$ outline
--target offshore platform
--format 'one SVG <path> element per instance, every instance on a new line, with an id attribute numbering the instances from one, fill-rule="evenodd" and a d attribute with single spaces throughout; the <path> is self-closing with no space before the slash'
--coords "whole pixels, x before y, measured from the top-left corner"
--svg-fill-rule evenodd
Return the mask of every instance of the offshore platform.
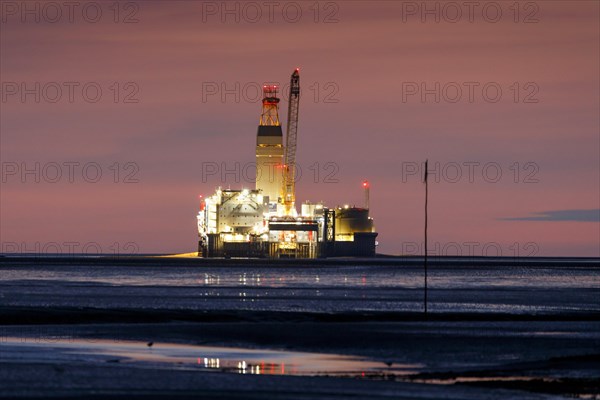
<path id="1" fill-rule="evenodd" d="M 206 257 L 310 258 L 352 256 L 368 257 L 376 255 L 376 240 L 377 234 L 374 230 L 373 221 L 369 216 L 369 185 L 367 181 L 362 182 L 365 199 L 364 207 L 347 206 L 330 208 L 321 203 L 301 203 L 300 214 L 296 207 L 295 183 L 296 169 L 296 158 L 300 97 L 300 77 L 298 67 L 292 74 L 290 82 L 287 125 L 284 147 L 282 129 L 279 117 L 278 87 L 274 85 L 263 85 L 262 110 L 257 134 L 256 151 L 256 183 L 255 190 L 244 189 L 236 190 L 218 188 L 214 194 L 202 200 L 197 218 L 199 239 L 197 256 Z"/>

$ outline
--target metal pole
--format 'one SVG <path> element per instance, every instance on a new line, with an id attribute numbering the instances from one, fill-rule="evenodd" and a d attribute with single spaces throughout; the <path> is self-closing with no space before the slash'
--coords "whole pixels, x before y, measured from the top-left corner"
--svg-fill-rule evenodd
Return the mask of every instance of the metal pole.
<path id="1" fill-rule="evenodd" d="M 424 179 L 425 183 L 425 216 L 424 239 L 424 311 L 426 315 L 428 311 L 428 237 L 427 233 L 428 223 L 428 160 L 426 160 L 425 165 Z"/>

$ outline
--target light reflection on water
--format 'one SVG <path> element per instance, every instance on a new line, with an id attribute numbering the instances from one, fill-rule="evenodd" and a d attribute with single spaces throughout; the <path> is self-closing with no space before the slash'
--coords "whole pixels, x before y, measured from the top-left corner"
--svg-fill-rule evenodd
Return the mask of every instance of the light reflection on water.
<path id="1" fill-rule="evenodd" d="M 395 265 L 307 267 L 288 266 L 279 268 L 218 266 L 187 267 L 169 266 L 161 267 L 141 265 L 123 267 L 111 266 L 93 267 L 67 265 L 10 267 L 0 269 L 0 306 L 39 307 L 74 307 L 191 310 L 281 311 L 286 312 L 409 312 L 421 311 L 423 307 L 423 271 L 420 267 Z M 503 266 L 432 267 L 429 272 L 428 308 L 431 312 L 562 313 L 600 311 L 600 304 L 597 300 L 600 290 L 600 267 L 575 267 L 507 265 Z"/>
<path id="2" fill-rule="evenodd" d="M 29 355 L 37 360 L 43 357 L 44 352 L 50 353 L 53 362 L 69 361 L 106 362 L 133 365 L 145 365 L 169 367 L 180 369 L 197 369 L 209 371 L 248 374 L 285 375 L 317 375 L 362 376 L 377 374 L 395 375 L 399 376 L 413 374 L 424 366 L 415 364 L 389 364 L 352 356 L 329 354 L 286 351 L 188 345 L 184 344 L 154 343 L 149 347 L 147 343 L 131 341 L 123 341 L 72 339 L 63 339 L 41 342 L 31 338 L 19 337 L 7 337 L 0 342 L 0 360 L 5 362 L 15 358 L 21 360 Z"/>
<path id="3" fill-rule="evenodd" d="M 287 288 L 320 287 L 359 288 L 379 287 L 388 288 L 417 288 L 422 286 L 423 272 L 421 267 L 395 266 L 353 266 L 312 268 L 300 267 L 272 268 L 248 267 L 203 267 L 202 269 L 185 267 L 150 267 L 141 265 L 134 267 L 116 267 L 104 266 L 100 268 L 70 266 L 64 266 L 21 268 L 7 268 L 2 270 L 0 281 L 34 280 L 41 281 L 56 281 L 78 283 L 98 283 L 112 285 L 154 286 L 158 285 L 186 287 L 259 287 Z M 568 288 L 572 287 L 595 288 L 600 287 L 600 274 L 598 268 L 549 268 L 508 265 L 505 267 L 492 267 L 446 268 L 430 267 L 429 284 L 431 288 L 476 288 L 487 287 Z"/>

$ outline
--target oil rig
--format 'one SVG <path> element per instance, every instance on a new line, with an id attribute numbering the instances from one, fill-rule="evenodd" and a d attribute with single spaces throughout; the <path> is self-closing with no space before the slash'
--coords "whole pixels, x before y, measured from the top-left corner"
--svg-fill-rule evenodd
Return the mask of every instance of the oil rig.
<path id="1" fill-rule="evenodd" d="M 348 206 L 329 208 L 322 203 L 303 202 L 299 213 L 296 207 L 296 158 L 300 97 L 300 75 L 297 67 L 291 76 L 285 142 L 283 146 L 283 134 L 279 116 L 278 85 L 263 85 L 262 109 L 258 128 L 256 146 L 256 185 L 254 190 L 245 189 L 235 190 L 218 188 L 213 195 L 203 198 L 197 218 L 198 230 L 198 257 L 311 258 L 338 257 L 350 256 L 359 257 L 375 256 L 377 234 L 369 214 L 369 202 L 370 186 L 368 181 L 362 181 L 365 199 L 364 207 Z"/>

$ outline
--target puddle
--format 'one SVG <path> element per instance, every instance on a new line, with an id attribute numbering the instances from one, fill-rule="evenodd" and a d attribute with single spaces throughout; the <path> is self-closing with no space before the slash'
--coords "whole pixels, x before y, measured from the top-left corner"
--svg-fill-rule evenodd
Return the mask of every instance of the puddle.
<path id="1" fill-rule="evenodd" d="M 31 338 L 14 338 L 3 338 L 0 342 L 0 360 L 21 361 L 34 361 L 47 360 L 54 363 L 71 362 L 99 362 L 119 363 L 132 366 L 156 366 L 217 372 L 229 372 L 245 374 L 296 375 L 311 376 L 320 375 L 368 377 L 386 375 L 402 376 L 417 373 L 422 366 L 415 364 L 389 364 L 353 356 L 329 354 L 256 349 L 251 349 L 164 343 L 154 343 L 150 347 L 146 342 L 85 339 L 46 339 L 42 341 Z"/>
<path id="2" fill-rule="evenodd" d="M 517 381 L 522 382 L 536 381 L 553 382 L 557 380 L 555 379 L 540 377 L 518 376 L 484 376 L 480 377 L 458 377 L 450 378 L 412 379 L 410 382 L 431 384 L 448 385 L 453 385 L 459 383 L 467 383 L 490 382 L 513 382 Z"/>

